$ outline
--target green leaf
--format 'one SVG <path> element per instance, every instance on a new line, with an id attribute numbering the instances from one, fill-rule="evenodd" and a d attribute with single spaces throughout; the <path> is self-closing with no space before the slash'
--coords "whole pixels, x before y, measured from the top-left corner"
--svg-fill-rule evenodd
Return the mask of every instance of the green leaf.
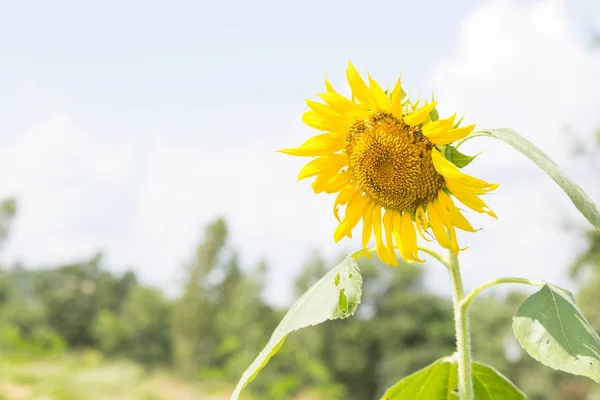
<path id="1" fill-rule="evenodd" d="M 517 311 L 513 319 L 513 331 L 518 341 L 528 354 L 546 366 L 574 374 L 587 376 L 600 384 L 600 337 L 591 327 L 581 312 L 567 293 L 555 287 L 545 285 L 542 289 L 526 299 Z"/>
<path id="2" fill-rule="evenodd" d="M 474 396 L 475 400 L 526 400 L 527 398 L 517 387 L 502 374 L 492 367 L 485 364 L 473 362 L 473 374 Z"/>
<path id="3" fill-rule="evenodd" d="M 466 166 L 477 157 L 481 153 L 479 153 L 474 156 L 469 156 L 462 153 L 453 146 L 447 145 L 444 151 L 445 158 L 450 161 L 455 165 L 460 168 L 462 168 Z"/>
<path id="4" fill-rule="evenodd" d="M 381 400 L 458 400 L 457 390 L 458 382 L 458 369 L 454 357 L 446 357 L 435 362 L 400 381 L 386 391 Z M 513 385 L 508 379 L 491 367 L 481 363 L 473 362 L 473 380 L 474 396 L 476 400 L 526 400 L 526 396 Z"/>
<path id="5" fill-rule="evenodd" d="M 455 391 L 458 385 L 457 374 L 457 366 L 450 356 L 437 361 L 422 369 L 406 377 L 387 390 L 384 394 L 381 400 L 459 400 L 458 396 Z"/>
<path id="6" fill-rule="evenodd" d="M 362 278 L 359 270 L 356 261 L 349 256 L 344 261 L 334 268 L 304 293 L 292 306 L 273 333 L 267 344 L 243 374 L 234 391 L 230 400 L 237 400 L 241 391 L 248 383 L 252 381 L 273 355 L 279 350 L 288 334 L 292 332 L 308 326 L 316 325 L 325 321 L 349 317 L 354 314 L 361 299 L 362 291 Z"/>
<path id="7" fill-rule="evenodd" d="M 579 186 L 564 173 L 553 160 L 535 145 L 516 132 L 510 129 L 502 128 L 504 129 L 494 129 L 481 132 L 474 132 L 471 137 L 484 136 L 490 136 L 501 140 L 508 144 L 520 152 L 532 161 L 555 181 L 569 197 L 576 207 L 595 228 L 600 229 L 600 212 L 595 204 L 583 189 Z"/>

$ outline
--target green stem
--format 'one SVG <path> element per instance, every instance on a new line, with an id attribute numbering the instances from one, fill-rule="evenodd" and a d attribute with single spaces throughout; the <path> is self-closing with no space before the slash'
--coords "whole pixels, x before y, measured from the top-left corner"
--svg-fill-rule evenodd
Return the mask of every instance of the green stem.
<path id="1" fill-rule="evenodd" d="M 458 379 L 460 400 L 473 400 L 472 368 L 472 364 L 470 348 L 470 336 L 468 316 L 468 309 L 461 307 L 461 303 L 465 297 L 462 279 L 457 256 L 450 250 L 449 253 L 449 273 L 452 290 L 452 294 L 455 324 L 458 361 Z"/>
<path id="2" fill-rule="evenodd" d="M 490 136 L 489 132 L 485 131 L 475 131 L 477 132 L 473 132 L 468 136 L 454 143 L 455 148 L 458 149 L 462 144 L 468 140 L 478 137 L 488 137 Z"/>
<path id="3" fill-rule="evenodd" d="M 435 251 L 423 246 L 418 246 L 418 249 L 430 255 L 436 259 L 448 268 L 450 268 L 449 261 L 443 256 L 436 252 Z"/>
<path id="4" fill-rule="evenodd" d="M 481 285 L 474 289 L 461 301 L 460 306 L 466 313 L 470 305 L 476 296 L 486 289 L 499 284 L 515 283 L 518 284 L 527 284 L 541 287 L 545 285 L 545 281 L 529 280 L 531 279 L 521 278 L 508 277 L 506 278 L 500 278 L 493 280 L 487 282 Z"/>

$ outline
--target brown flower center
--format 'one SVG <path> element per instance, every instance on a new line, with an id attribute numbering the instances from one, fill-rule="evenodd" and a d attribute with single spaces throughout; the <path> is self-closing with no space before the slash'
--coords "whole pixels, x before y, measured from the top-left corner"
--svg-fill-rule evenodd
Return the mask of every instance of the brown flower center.
<path id="1" fill-rule="evenodd" d="M 346 151 L 349 161 L 349 169 L 360 188 L 378 204 L 390 210 L 414 212 L 420 205 L 424 206 L 435 198 L 444 183 L 443 177 L 435 170 L 431 155 L 433 144 L 423 135 L 418 127 L 412 127 L 388 113 L 374 113 L 370 118 L 353 123 L 346 141 Z"/>

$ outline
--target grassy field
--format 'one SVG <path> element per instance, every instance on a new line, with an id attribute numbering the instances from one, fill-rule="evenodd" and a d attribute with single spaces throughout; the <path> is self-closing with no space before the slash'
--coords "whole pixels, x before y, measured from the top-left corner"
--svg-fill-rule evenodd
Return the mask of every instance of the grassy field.
<path id="1" fill-rule="evenodd" d="M 51 359 L 32 361 L 0 360 L 0 400 L 189 400 L 224 400 L 229 398 L 229 389 L 213 385 L 194 384 L 177 379 L 167 372 L 161 371 L 146 372 L 140 365 L 124 361 L 105 361 L 96 353 L 85 353 L 78 356 L 69 355 Z"/>

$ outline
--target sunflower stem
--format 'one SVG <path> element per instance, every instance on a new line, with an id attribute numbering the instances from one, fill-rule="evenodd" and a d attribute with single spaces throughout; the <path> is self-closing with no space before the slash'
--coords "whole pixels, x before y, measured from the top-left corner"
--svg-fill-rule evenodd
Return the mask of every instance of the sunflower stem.
<path id="1" fill-rule="evenodd" d="M 450 268 L 450 263 L 448 259 L 435 251 L 426 247 L 422 246 L 418 246 L 418 249 L 432 256 L 433 257 L 448 268 Z"/>
<path id="2" fill-rule="evenodd" d="M 452 288 L 452 294 L 455 324 L 458 362 L 458 374 L 459 394 L 460 400 L 473 400 L 472 367 L 468 313 L 468 307 L 461 307 L 461 303 L 465 297 L 462 279 L 457 255 L 450 250 L 448 258 L 449 262 L 448 268 L 450 280 Z"/>
<path id="3" fill-rule="evenodd" d="M 526 284 L 541 287 L 545 285 L 544 281 L 533 280 L 525 278 L 506 277 L 508 278 L 500 278 L 493 280 L 487 282 L 477 287 L 471 291 L 468 295 L 464 297 L 460 303 L 460 307 L 462 308 L 464 312 L 467 312 L 470 305 L 473 301 L 475 297 L 485 290 L 493 286 L 501 284 L 513 283 L 518 284 Z"/>

